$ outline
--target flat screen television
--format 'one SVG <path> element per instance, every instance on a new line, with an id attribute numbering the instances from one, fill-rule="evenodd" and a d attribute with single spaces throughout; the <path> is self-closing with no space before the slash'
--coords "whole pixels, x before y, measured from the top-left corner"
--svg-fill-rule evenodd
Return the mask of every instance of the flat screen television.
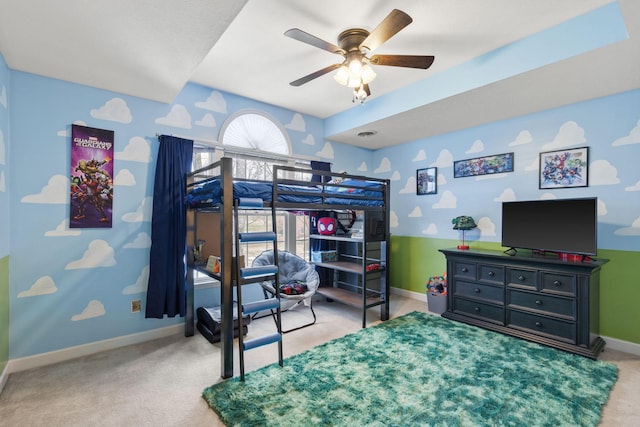
<path id="1" fill-rule="evenodd" d="M 597 198 L 577 198 L 573 199 L 558 199 L 526 201 L 502 202 L 502 246 L 514 249 L 530 249 L 534 251 L 589 256 L 597 254 Z"/>

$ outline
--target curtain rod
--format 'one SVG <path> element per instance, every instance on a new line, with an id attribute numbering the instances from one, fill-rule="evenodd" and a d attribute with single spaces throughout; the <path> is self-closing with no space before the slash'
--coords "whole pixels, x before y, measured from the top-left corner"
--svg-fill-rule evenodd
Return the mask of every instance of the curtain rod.
<path id="1" fill-rule="evenodd" d="M 276 153 L 272 153 L 259 150 L 244 149 L 240 147 L 226 146 L 218 141 L 212 140 L 202 139 L 173 134 L 164 134 L 156 133 L 156 137 L 164 136 L 171 136 L 194 141 L 215 149 L 221 149 L 230 153 L 239 154 L 252 155 L 259 154 L 263 157 L 278 160 L 285 160 L 292 159 L 298 161 L 304 161 L 308 162 L 317 160 L 318 159 L 306 156 L 280 155 Z M 331 164 L 333 162 L 326 162 Z"/>

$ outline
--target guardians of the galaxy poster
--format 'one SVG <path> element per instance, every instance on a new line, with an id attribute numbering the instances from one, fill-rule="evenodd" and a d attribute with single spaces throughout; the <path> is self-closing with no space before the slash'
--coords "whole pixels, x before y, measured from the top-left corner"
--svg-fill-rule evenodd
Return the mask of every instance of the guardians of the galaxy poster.
<path id="1" fill-rule="evenodd" d="M 113 173 L 114 131 L 98 129 L 72 124 L 71 152 L 70 223 L 70 228 L 112 228 L 113 187 Z"/>

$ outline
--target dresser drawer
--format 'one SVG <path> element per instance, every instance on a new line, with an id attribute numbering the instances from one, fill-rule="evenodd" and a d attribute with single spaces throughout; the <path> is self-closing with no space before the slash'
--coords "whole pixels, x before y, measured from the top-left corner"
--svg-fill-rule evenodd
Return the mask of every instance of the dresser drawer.
<path id="1" fill-rule="evenodd" d="M 504 269 L 502 266 L 479 264 L 478 267 L 478 281 L 486 283 L 498 284 L 499 285 L 504 285 Z"/>
<path id="2" fill-rule="evenodd" d="M 576 303 L 574 299 L 563 298 L 518 290 L 507 289 L 507 303 L 510 308 L 514 307 L 544 312 L 554 316 L 563 317 L 569 320 L 575 320 L 576 316 Z"/>
<path id="3" fill-rule="evenodd" d="M 546 292 L 565 295 L 574 296 L 576 295 L 576 276 L 572 275 L 566 275 L 542 271 L 542 292 Z"/>
<path id="4" fill-rule="evenodd" d="M 544 336 L 574 344 L 576 343 L 576 328 L 575 323 L 533 314 L 515 310 L 507 310 L 507 326 L 516 329 L 527 331 L 539 335 Z"/>
<path id="5" fill-rule="evenodd" d="M 508 285 L 518 287 L 524 288 L 528 288 L 533 290 L 537 290 L 537 270 L 517 269 L 512 269 L 508 268 L 507 273 Z"/>
<path id="6" fill-rule="evenodd" d="M 456 261 L 454 264 L 454 273 L 455 277 L 460 278 L 465 278 L 473 280 L 477 279 L 476 278 L 476 263 L 468 263 Z"/>
<path id="7" fill-rule="evenodd" d="M 504 287 L 469 282 L 458 280 L 456 280 L 454 290 L 456 296 L 463 296 L 470 299 L 474 299 L 483 300 L 500 304 L 504 304 Z"/>
<path id="8" fill-rule="evenodd" d="M 504 308 L 462 298 L 454 297 L 453 304 L 453 311 L 462 314 L 502 325 L 504 324 Z"/>

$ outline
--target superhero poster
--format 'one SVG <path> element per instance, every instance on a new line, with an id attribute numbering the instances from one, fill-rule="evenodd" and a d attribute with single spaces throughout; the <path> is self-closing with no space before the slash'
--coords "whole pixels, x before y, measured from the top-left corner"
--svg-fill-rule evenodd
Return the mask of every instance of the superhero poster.
<path id="1" fill-rule="evenodd" d="M 114 131 L 93 128 L 73 124 L 71 143 L 70 228 L 111 228 L 112 224 Z"/>

